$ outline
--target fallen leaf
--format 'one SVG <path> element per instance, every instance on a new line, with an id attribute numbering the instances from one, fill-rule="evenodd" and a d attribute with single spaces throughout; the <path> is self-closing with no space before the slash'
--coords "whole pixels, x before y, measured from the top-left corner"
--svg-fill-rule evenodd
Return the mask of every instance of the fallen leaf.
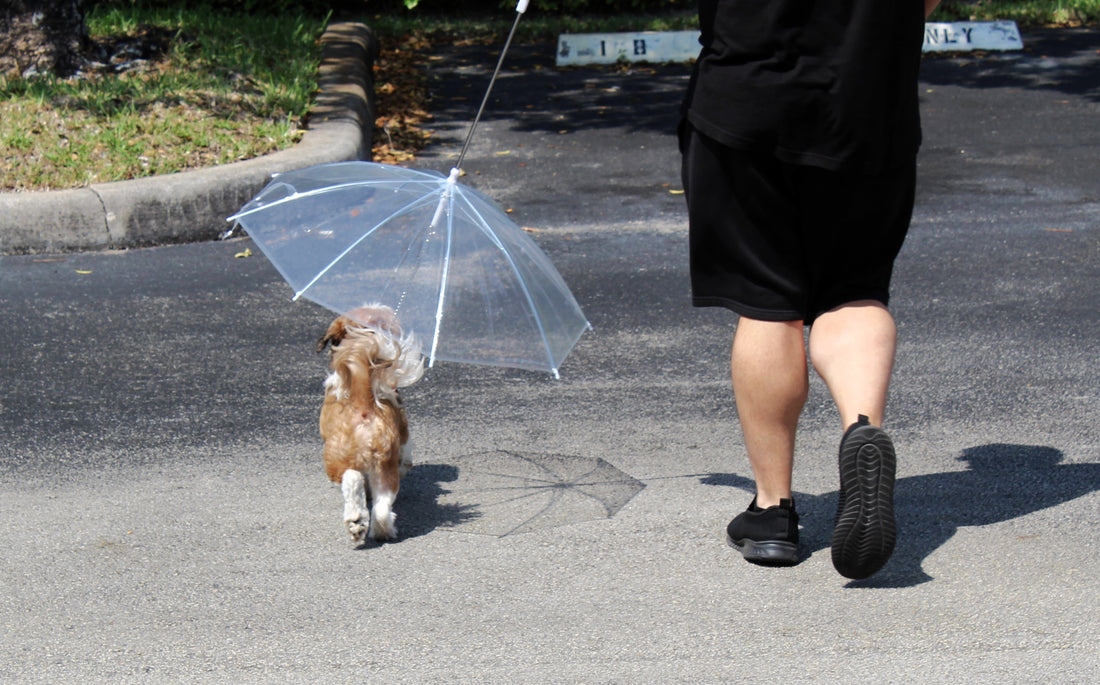
<path id="1" fill-rule="evenodd" d="M 234 258 L 246 258 L 251 257 L 253 253 L 250 248 L 246 248 L 244 251 L 240 252 L 234 254 Z"/>

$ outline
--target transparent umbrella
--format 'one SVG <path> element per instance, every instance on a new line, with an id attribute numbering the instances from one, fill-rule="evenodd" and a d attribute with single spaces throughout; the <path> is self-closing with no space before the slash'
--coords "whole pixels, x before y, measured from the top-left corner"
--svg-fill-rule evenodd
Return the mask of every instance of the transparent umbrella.
<path id="1" fill-rule="evenodd" d="M 536 243 L 487 197 L 456 182 L 456 170 L 445 178 L 441 174 L 367 162 L 350 162 L 317 166 L 282 174 L 231 218 L 239 222 L 299 296 L 353 317 L 355 310 L 370 302 L 391 307 L 404 330 L 415 334 L 424 342 L 430 365 L 438 360 L 545 370 L 557 375 L 561 363 L 588 326 L 585 316 L 557 270 Z"/>
<path id="2" fill-rule="evenodd" d="M 238 222 L 294 289 L 296 299 L 301 296 L 354 319 L 355 310 L 371 302 L 391 307 L 404 331 L 415 333 L 428 347 L 429 366 L 440 360 L 548 371 L 558 377 L 558 368 L 589 325 L 568 287 L 545 253 L 490 198 L 457 182 L 463 158 L 500 67 L 499 62 L 457 162 L 449 175 L 368 162 L 331 163 L 281 174 L 228 220 Z M 501 57 L 501 63 L 527 2 L 522 0 Z"/>

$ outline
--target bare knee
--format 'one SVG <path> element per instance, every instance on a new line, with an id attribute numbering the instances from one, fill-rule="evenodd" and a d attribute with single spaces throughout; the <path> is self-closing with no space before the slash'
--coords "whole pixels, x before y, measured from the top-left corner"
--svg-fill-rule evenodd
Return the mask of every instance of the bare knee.
<path id="1" fill-rule="evenodd" d="M 842 424 L 846 426 L 854 422 L 860 414 L 868 415 L 874 424 L 881 425 L 893 364 L 896 345 L 896 326 L 887 308 L 877 301 L 862 301 L 848 304 L 821 315 L 814 324 L 810 334 L 810 357 L 815 369 L 827 385 L 840 413 Z"/>
<path id="2" fill-rule="evenodd" d="M 893 318 L 884 305 L 877 301 L 866 300 L 849 303 L 833 309 L 818 317 L 811 328 L 809 349 L 811 361 L 819 372 L 836 358 L 853 357 L 857 358 L 871 356 L 877 358 L 887 355 L 892 359 L 896 342 L 896 328 Z"/>

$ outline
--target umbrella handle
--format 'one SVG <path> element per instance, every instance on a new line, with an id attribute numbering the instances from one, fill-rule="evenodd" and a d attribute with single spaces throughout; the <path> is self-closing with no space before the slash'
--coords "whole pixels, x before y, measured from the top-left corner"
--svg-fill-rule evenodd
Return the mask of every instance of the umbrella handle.
<path id="1" fill-rule="evenodd" d="M 461 172 L 459 167 L 452 168 L 443 191 L 440 196 L 440 199 L 432 219 L 429 225 L 430 230 L 437 228 L 446 210 L 450 205 L 450 200 L 453 194 L 457 179 Z"/>

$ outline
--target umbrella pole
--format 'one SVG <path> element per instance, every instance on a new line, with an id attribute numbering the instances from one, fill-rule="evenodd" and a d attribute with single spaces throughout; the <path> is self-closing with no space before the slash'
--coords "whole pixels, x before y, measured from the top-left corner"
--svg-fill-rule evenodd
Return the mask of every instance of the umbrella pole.
<path id="1" fill-rule="evenodd" d="M 446 238 L 442 271 L 435 318 L 435 323 L 431 346 L 428 358 L 428 367 L 433 368 L 440 335 L 443 313 L 443 307 L 448 283 L 453 234 L 453 204 L 454 190 L 460 171 L 456 166 L 451 172 L 447 180 L 447 184 L 441 196 L 429 228 L 435 230 L 442 219 L 446 219 Z"/>
<path id="2" fill-rule="evenodd" d="M 473 122 L 469 128 L 462 148 L 454 168 L 460 169 L 473 136 L 474 131 L 484 111 L 493 86 L 499 74 L 506 54 L 511 43 L 520 19 L 528 6 L 529 0 L 519 0 L 516 9 L 516 16 L 500 55 L 495 69 Z"/>

